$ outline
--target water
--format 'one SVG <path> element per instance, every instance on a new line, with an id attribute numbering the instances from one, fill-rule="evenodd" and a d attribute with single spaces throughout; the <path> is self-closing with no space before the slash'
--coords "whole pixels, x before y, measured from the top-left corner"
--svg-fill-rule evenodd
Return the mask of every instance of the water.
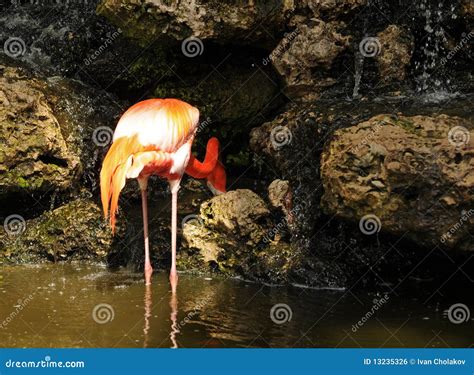
<path id="1" fill-rule="evenodd" d="M 418 4 L 419 12 L 424 18 L 424 26 L 420 38 L 423 43 L 419 46 L 422 53 L 420 60 L 415 62 L 415 71 L 419 74 L 416 78 L 417 84 L 417 91 L 421 93 L 426 93 L 449 92 L 449 88 L 450 80 L 444 68 L 443 60 L 447 56 L 446 46 L 448 42 L 446 31 L 444 25 L 454 21 L 456 17 L 456 4 L 448 2 L 442 0 L 438 1 L 423 0 Z"/>
<path id="2" fill-rule="evenodd" d="M 357 98 L 359 95 L 360 84 L 362 76 L 363 70 L 364 57 L 361 53 L 356 53 L 355 58 L 355 67 L 354 86 L 352 96 L 352 98 Z"/>
<path id="3" fill-rule="evenodd" d="M 426 302 L 432 291 L 427 289 L 427 282 L 413 281 L 407 292 L 391 294 L 388 300 L 383 302 L 384 293 L 342 290 L 316 290 L 294 287 L 273 287 L 232 279 L 211 279 L 207 277 L 181 274 L 177 296 L 171 296 L 166 274 L 162 272 L 155 275 L 152 287 L 147 289 L 142 282 L 142 275 L 124 269 L 113 272 L 100 265 L 88 264 L 48 264 L 32 266 L 4 266 L 0 270 L 0 347 L 259 347 L 448 347 L 465 347 L 473 344 L 473 320 L 457 325 L 449 321 L 444 310 L 449 307 L 447 300 L 466 297 L 465 293 L 440 296 L 437 292 Z M 374 307 L 374 300 L 379 307 L 363 326 L 354 330 L 353 326 Z M 281 324 L 274 323 L 270 316 L 273 306 L 284 306 L 274 318 L 288 321 Z"/>

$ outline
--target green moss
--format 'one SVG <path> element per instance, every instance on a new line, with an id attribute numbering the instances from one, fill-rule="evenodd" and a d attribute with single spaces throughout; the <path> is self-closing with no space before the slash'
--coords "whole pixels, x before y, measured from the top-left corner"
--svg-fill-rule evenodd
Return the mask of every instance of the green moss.
<path id="1" fill-rule="evenodd" d="M 421 129 L 419 125 L 414 123 L 413 121 L 410 121 L 406 119 L 392 119 L 392 122 L 397 125 L 401 127 L 410 133 L 418 135 L 421 135 Z"/>
<path id="2" fill-rule="evenodd" d="M 22 177 L 17 177 L 17 185 L 21 188 L 25 189 L 29 188 L 30 185 L 27 180 Z"/>

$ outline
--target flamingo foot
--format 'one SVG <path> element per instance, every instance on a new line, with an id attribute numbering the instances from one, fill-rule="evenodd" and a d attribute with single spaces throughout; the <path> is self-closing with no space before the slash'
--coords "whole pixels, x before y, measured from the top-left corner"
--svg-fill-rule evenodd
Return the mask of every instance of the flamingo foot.
<path id="1" fill-rule="evenodd" d="M 152 265 L 148 264 L 146 265 L 145 266 L 145 271 L 144 269 L 145 279 L 145 285 L 151 285 L 151 278 L 153 271 Z"/>
<path id="2" fill-rule="evenodd" d="M 169 279 L 170 279 L 170 282 L 173 294 L 174 293 L 176 293 L 178 281 L 178 275 L 176 271 L 176 270 L 172 271 L 171 271 Z"/>

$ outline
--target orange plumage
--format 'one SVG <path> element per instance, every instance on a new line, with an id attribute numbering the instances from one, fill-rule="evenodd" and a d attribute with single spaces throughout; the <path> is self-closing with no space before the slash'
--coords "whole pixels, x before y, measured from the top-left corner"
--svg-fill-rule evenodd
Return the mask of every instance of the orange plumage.
<path id="1" fill-rule="evenodd" d="M 215 138 L 211 138 L 208 143 L 204 163 L 200 162 L 191 155 L 191 148 L 197 128 L 199 119 L 199 111 L 194 107 L 182 101 L 175 99 L 150 99 L 135 104 L 124 113 L 116 127 L 112 144 L 103 162 L 100 178 L 101 194 L 104 215 L 109 217 L 111 228 L 115 231 L 116 217 L 120 193 L 124 186 L 127 178 L 138 178 L 142 192 L 145 241 L 146 269 L 151 270 L 148 247 L 147 212 L 146 196 L 147 182 L 150 175 L 157 175 L 169 180 L 173 197 L 172 224 L 172 250 L 173 254 L 172 274 L 176 274 L 175 266 L 176 236 L 176 201 L 180 180 L 185 172 L 196 178 L 207 178 L 208 185 L 215 194 L 225 192 L 226 174 L 223 166 L 219 159 L 219 141 Z M 148 283 L 151 272 L 146 277 Z"/>

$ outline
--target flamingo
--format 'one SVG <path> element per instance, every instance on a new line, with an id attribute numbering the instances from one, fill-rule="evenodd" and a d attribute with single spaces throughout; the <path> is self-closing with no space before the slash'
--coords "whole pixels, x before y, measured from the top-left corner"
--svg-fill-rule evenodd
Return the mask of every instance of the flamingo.
<path id="1" fill-rule="evenodd" d="M 194 178 L 207 180 L 208 188 L 216 195 L 226 192 L 226 174 L 223 166 L 219 159 L 220 144 L 217 138 L 211 138 L 207 143 L 205 159 L 202 163 L 192 155 L 191 148 L 198 127 L 199 117 L 199 110 L 189 104 L 177 99 L 149 99 L 137 103 L 128 109 L 121 117 L 114 132 L 112 144 L 104 159 L 100 175 L 101 199 L 105 218 L 109 218 L 112 234 L 115 230 L 119 196 L 127 179 L 136 178 L 141 191 L 143 220 L 145 263 L 144 273 L 146 285 L 150 285 L 153 271 L 150 259 L 148 224 L 147 191 L 148 180 L 151 175 L 157 175 L 168 180 L 172 196 L 171 233 L 171 259 L 170 282 L 174 292 L 177 286 L 176 253 L 177 221 L 177 195 L 184 172 Z"/>

